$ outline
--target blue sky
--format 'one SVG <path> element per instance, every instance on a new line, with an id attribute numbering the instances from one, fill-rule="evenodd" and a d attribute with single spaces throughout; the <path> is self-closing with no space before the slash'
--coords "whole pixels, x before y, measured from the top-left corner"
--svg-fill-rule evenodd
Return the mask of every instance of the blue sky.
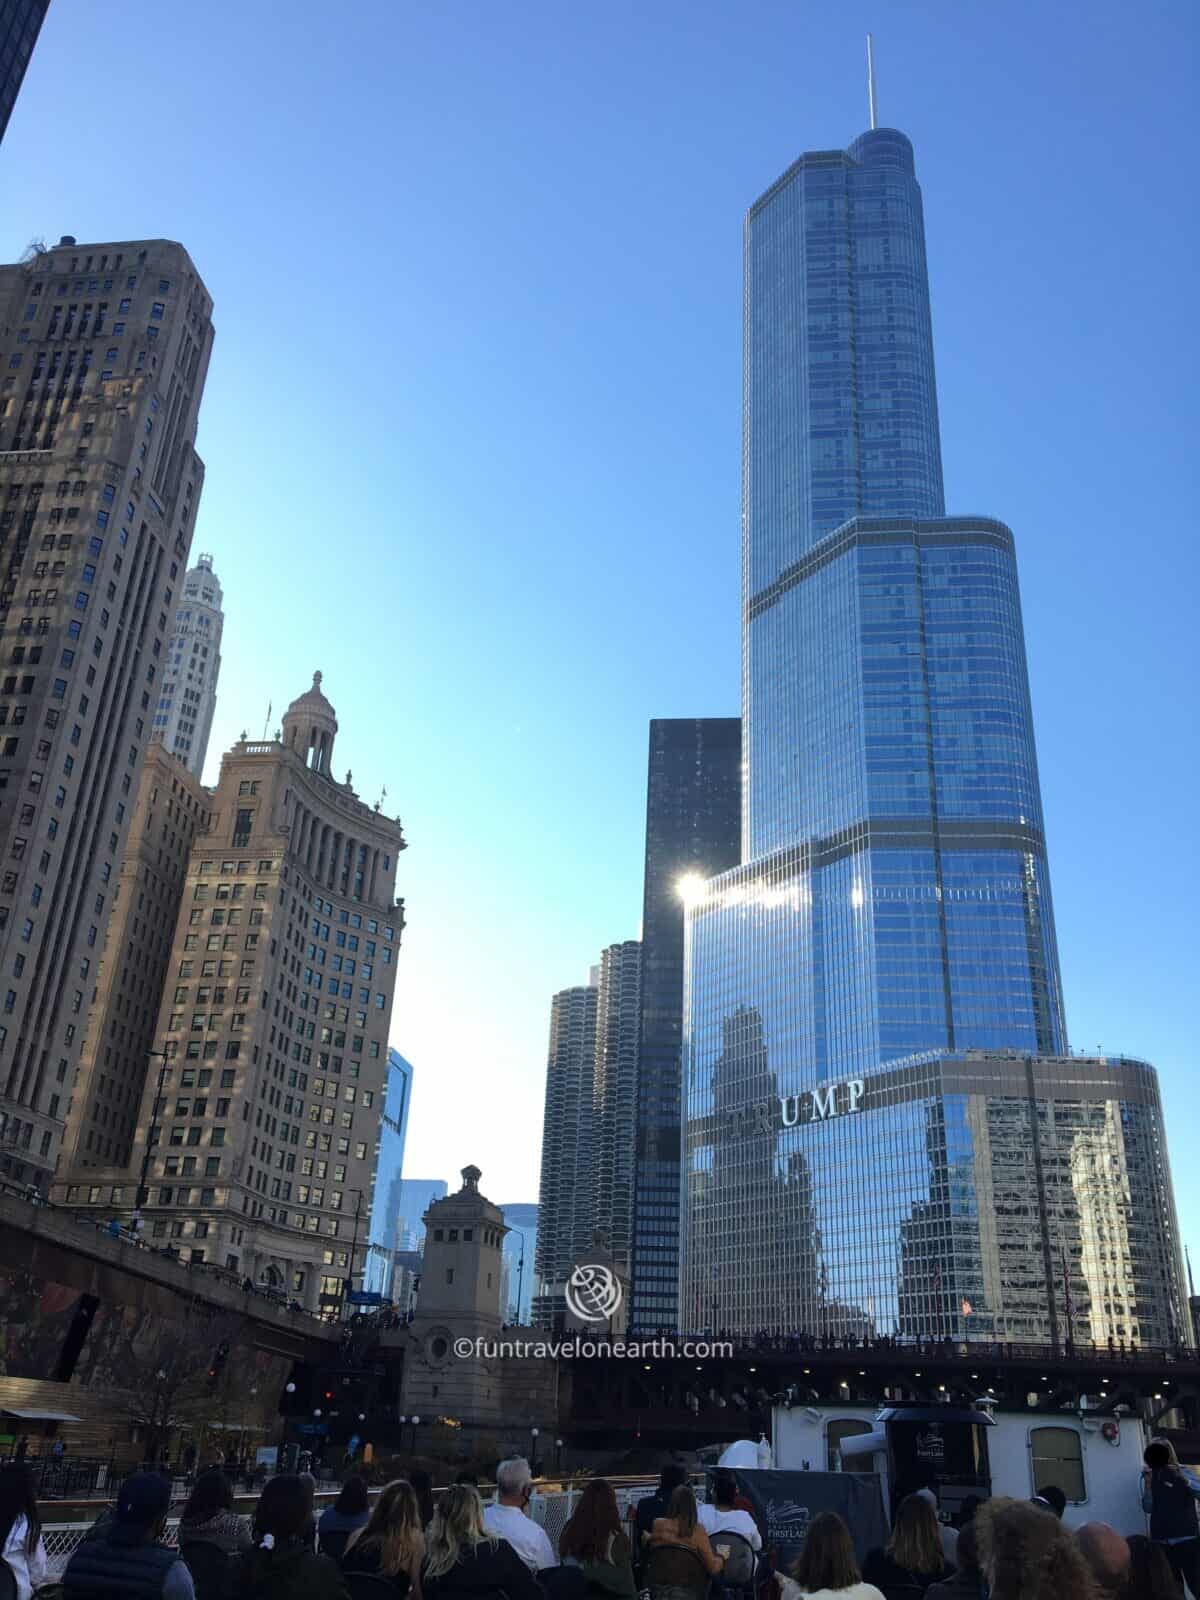
<path id="1" fill-rule="evenodd" d="M 638 933 L 647 722 L 653 716 L 733 714 L 738 708 L 741 215 L 800 150 L 842 146 L 866 125 L 863 34 L 876 33 L 880 119 L 912 136 L 925 198 L 949 510 L 1000 516 L 1017 540 L 1071 1042 L 1143 1054 L 1162 1069 L 1183 1231 L 1200 1246 L 1195 1057 L 1195 262 L 1199 256 L 1192 162 L 1197 25 L 1193 4 L 847 3 L 493 4 L 210 0 L 199 6 L 54 0 L 0 157 L 0 250 L 14 260 L 32 239 L 174 237 L 188 246 L 216 301 L 217 338 L 198 442 L 209 471 L 194 548 L 213 551 L 229 611 L 213 753 L 304 689 L 319 666 L 341 722 L 337 762 L 371 803 L 385 784 L 412 843 L 400 867 L 409 920 L 392 1036 L 417 1069 L 407 1172 L 448 1178 L 473 1160 L 498 1201 L 535 1199 L 548 1005 L 553 990 L 582 979 L 602 945 Z"/>

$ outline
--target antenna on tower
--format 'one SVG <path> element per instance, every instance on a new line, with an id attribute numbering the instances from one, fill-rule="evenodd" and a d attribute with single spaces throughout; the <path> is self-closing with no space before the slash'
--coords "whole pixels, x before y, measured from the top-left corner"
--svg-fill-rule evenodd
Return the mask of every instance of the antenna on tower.
<path id="1" fill-rule="evenodd" d="M 877 125 L 876 114 L 876 97 L 872 34 L 868 33 L 866 37 L 867 43 L 867 76 L 870 129 L 875 130 Z"/>

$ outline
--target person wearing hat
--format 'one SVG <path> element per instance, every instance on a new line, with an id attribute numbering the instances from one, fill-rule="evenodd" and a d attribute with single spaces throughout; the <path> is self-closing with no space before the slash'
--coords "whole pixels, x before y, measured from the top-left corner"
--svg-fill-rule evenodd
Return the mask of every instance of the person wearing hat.
<path id="1" fill-rule="evenodd" d="M 113 1518 L 97 1536 L 81 1543 L 66 1566 L 62 1581 L 65 1600 L 196 1600 L 192 1577 L 177 1552 L 160 1543 L 170 1503 L 170 1484 L 156 1472 L 139 1472 L 126 1479 L 120 1489 Z"/>

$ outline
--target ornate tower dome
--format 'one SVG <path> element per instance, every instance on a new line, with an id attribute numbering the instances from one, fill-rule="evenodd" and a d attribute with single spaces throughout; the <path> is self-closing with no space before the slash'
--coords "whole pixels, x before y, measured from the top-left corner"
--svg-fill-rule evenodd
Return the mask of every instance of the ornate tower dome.
<path id="1" fill-rule="evenodd" d="M 338 725 L 334 709 L 321 690 L 322 672 L 315 671 L 312 687 L 290 704 L 282 720 L 283 743 L 301 753 L 307 766 L 328 776 L 331 772 L 333 747 Z"/>

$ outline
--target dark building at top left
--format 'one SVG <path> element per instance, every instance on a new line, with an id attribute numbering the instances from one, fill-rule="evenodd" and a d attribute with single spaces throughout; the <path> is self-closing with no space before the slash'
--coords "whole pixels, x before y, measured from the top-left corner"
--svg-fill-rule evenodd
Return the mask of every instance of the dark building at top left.
<path id="1" fill-rule="evenodd" d="M 3 137 L 48 7 L 49 0 L 0 0 L 0 140 Z"/>
<path id="2" fill-rule="evenodd" d="M 211 298 L 182 246 L 163 240 L 78 245 L 70 236 L 0 274 L 0 1174 L 45 1189 L 55 1166 L 165 665 L 168 631 L 185 576 L 204 471 L 193 445 L 213 338 Z"/>

